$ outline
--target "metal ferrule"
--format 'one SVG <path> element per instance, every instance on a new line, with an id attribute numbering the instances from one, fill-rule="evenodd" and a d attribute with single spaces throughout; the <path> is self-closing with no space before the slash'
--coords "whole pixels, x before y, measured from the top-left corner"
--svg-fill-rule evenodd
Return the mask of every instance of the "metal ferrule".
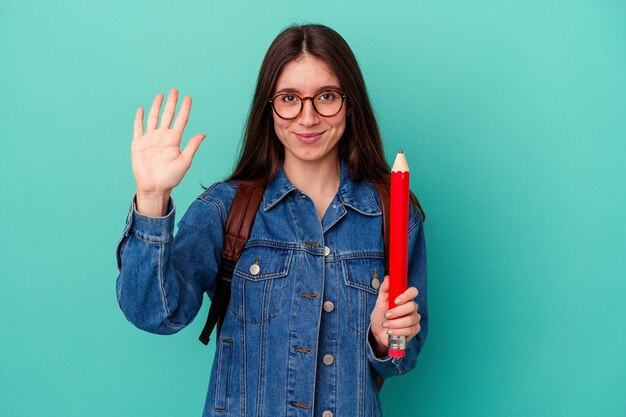
<path id="1" fill-rule="evenodd" d="M 388 348 L 392 350 L 405 350 L 406 348 L 406 340 L 405 336 L 388 336 Z"/>

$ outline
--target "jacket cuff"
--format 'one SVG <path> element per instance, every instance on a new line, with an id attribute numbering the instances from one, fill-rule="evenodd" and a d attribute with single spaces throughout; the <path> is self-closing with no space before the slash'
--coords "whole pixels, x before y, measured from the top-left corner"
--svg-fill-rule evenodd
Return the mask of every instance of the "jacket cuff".
<path id="1" fill-rule="evenodd" d="M 154 217 L 143 215 L 137 212 L 136 203 L 136 196 L 134 196 L 129 211 L 123 236 L 128 237 L 131 233 L 143 240 L 150 243 L 166 243 L 172 238 L 173 234 L 175 218 L 175 206 L 171 197 L 168 202 L 167 213 L 164 217 Z"/>
<path id="2" fill-rule="evenodd" d="M 389 362 L 392 358 L 387 354 L 381 357 L 376 355 L 374 347 L 375 341 L 373 338 L 373 334 L 371 330 L 371 323 L 367 330 L 367 354 L 370 362 L 383 363 Z"/>

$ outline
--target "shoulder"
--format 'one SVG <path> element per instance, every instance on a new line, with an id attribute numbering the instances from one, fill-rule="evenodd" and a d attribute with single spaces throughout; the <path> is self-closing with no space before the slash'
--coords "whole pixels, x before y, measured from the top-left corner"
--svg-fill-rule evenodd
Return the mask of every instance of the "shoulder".
<path id="1" fill-rule="evenodd" d="M 424 219 L 421 212 L 416 205 L 410 203 L 409 208 L 409 232 L 415 230 L 419 230 L 419 228 L 423 223 Z"/>
<path id="2" fill-rule="evenodd" d="M 372 181 L 368 180 L 363 180 L 363 183 L 367 184 L 378 206 L 384 214 L 386 210 L 383 210 L 382 198 L 389 199 L 391 194 L 390 191 L 390 186 L 380 183 L 376 184 Z M 424 220 L 422 213 L 418 207 L 410 201 L 409 204 L 409 220 L 408 225 L 410 231 L 422 224 Z"/>
<path id="3" fill-rule="evenodd" d="M 207 188 L 196 199 L 190 206 L 188 210 L 192 215 L 199 216 L 214 216 L 218 215 L 223 224 L 225 224 L 229 210 L 235 195 L 238 186 L 238 182 L 226 181 L 221 181 L 213 184 Z"/>

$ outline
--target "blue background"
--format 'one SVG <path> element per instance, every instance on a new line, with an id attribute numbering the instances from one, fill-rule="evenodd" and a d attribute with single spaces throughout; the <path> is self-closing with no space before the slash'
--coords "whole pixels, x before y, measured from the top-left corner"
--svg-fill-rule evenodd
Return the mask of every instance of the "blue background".
<path id="1" fill-rule="evenodd" d="M 381 395 L 386 415 L 446 417 L 459 416 L 623 416 L 626 412 L 626 282 L 626 163 L 626 3 L 622 1 L 315 1 L 88 1 L 57 2 L 1 0 L 0 5 L 0 171 L 1 183 L 0 296 L 0 416 L 192 416 L 201 414 L 214 350 L 196 341 L 208 303 L 192 325 L 174 337 L 154 336 L 134 329 L 119 312 L 115 296 L 115 251 L 134 189 L 129 154 L 135 109 L 149 107 L 155 94 L 175 87 L 195 100 L 184 140 L 199 132 L 207 135 L 188 174 L 174 193 L 179 218 L 204 186 L 221 179 L 232 170 L 261 61 L 272 39 L 289 23 L 329 24 L 346 38 L 360 62 L 381 128 L 389 162 L 400 147 L 406 151 L 412 171 L 412 187 L 427 211 L 426 232 L 429 268 L 430 334 L 414 372 L 387 382 Z"/>

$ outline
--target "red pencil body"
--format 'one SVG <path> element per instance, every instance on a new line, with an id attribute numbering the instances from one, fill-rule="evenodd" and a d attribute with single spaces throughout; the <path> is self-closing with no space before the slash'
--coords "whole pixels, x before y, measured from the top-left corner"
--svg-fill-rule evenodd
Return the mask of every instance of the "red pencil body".
<path id="1" fill-rule="evenodd" d="M 408 228 L 409 194 L 409 174 L 408 170 L 404 172 L 391 171 L 390 222 L 389 278 L 390 282 L 388 305 L 390 310 L 395 307 L 394 300 L 407 289 L 408 257 Z M 389 347 L 389 355 L 393 357 L 404 357 L 404 350 L 397 350 Z"/>

